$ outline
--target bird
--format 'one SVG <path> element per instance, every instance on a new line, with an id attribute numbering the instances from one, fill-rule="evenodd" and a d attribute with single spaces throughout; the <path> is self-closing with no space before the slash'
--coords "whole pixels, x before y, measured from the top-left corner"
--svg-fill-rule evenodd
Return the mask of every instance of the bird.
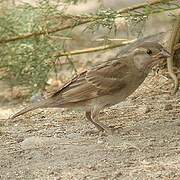
<path id="1" fill-rule="evenodd" d="M 119 103 L 123 101 L 137 89 L 143 82 L 147 76 L 153 66 L 157 65 L 161 60 L 165 61 L 164 60 L 171 56 L 171 55 L 163 46 L 156 42 L 148 42 L 148 41 L 140 44 L 130 52 L 124 54 L 119 57 L 113 58 L 94 66 L 87 70 L 77 75 L 68 82 L 66 83 L 49 97 L 48 98 L 32 104 L 33 105 L 28 106 L 15 114 L 9 118 L 13 119 L 30 111 L 34 110 L 38 108 L 80 108 L 85 111 L 85 115 L 88 120 L 100 131 L 109 134 L 113 134 L 113 129 L 107 126 L 98 120 L 98 117 L 101 110 Z"/>

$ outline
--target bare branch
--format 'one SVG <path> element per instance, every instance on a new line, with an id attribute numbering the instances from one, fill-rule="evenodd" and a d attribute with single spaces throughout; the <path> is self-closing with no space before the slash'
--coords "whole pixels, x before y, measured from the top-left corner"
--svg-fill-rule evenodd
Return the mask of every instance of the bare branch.
<path id="1" fill-rule="evenodd" d="M 55 57 L 69 56 L 76 55 L 80 54 L 91 53 L 104 50 L 110 49 L 126 45 L 132 43 L 136 41 L 136 39 L 133 39 L 133 40 L 121 42 L 122 43 L 115 44 L 111 45 L 113 44 L 108 45 L 100 46 L 92 48 L 88 48 L 80 50 L 77 50 L 65 52 L 56 52 L 52 55 Z"/>
<path id="2" fill-rule="evenodd" d="M 127 41 L 127 39 L 117 38 L 105 38 L 107 39 L 103 38 L 100 38 L 95 40 L 97 42 L 103 42 L 107 41 L 114 42 L 112 41 L 116 42 L 114 41 L 118 42 L 116 41 L 122 42 L 123 41 Z"/>
<path id="3" fill-rule="evenodd" d="M 143 3 L 136 5 L 126 8 L 122 9 L 117 12 L 122 13 L 129 13 L 127 12 L 132 11 L 146 7 L 148 5 L 155 5 L 163 3 L 166 3 L 174 0 L 158 0 L 148 3 Z"/>
<path id="4" fill-rule="evenodd" d="M 172 55 L 172 57 L 168 58 L 167 61 L 167 65 L 169 74 L 172 79 L 173 79 L 174 83 L 174 88 L 173 93 L 174 95 L 177 91 L 179 87 L 179 84 L 178 79 L 175 73 L 174 74 L 173 65 L 173 57 L 175 50 L 176 44 L 180 43 L 179 42 L 180 34 L 180 14 L 178 14 L 176 20 L 174 24 L 173 29 L 169 43 L 169 44 L 168 48 Z"/>
<path id="5" fill-rule="evenodd" d="M 69 25 L 63 27 L 59 27 L 48 30 L 45 30 L 37 32 L 26 33 L 21 35 L 8 38 L 4 38 L 0 39 L 0 44 L 2 43 L 6 43 L 21 40 L 28 39 L 30 38 L 39 36 L 53 33 L 65 30 L 71 28 L 73 28 L 80 25 L 96 21 L 97 20 L 103 18 L 96 15 L 78 15 L 74 15 L 62 14 L 59 18 L 69 18 L 73 20 L 77 23 L 72 23 Z M 116 12 L 120 15 L 132 11 L 150 6 L 156 5 L 173 1 L 175 0 L 157 0 L 150 3 L 144 3 L 132 6 L 127 8 L 121 9 L 118 11 Z M 157 13 L 156 11 L 152 13 Z M 176 8 L 178 8 L 177 6 Z M 168 10 L 167 8 L 166 10 Z"/>
<path id="6" fill-rule="evenodd" d="M 32 37 L 37 37 L 37 36 L 49 34 L 54 33 L 60 31 L 62 31 L 66 29 L 73 28 L 80 25 L 85 24 L 89 22 L 91 22 L 91 20 L 84 20 L 86 21 L 77 22 L 73 24 L 62 27 L 55 28 L 47 31 L 42 31 L 30 33 L 22 34 L 22 35 L 9 38 L 5 39 L 0 39 L 0 43 L 6 43 L 15 41 L 20 40 L 28 39 Z"/>

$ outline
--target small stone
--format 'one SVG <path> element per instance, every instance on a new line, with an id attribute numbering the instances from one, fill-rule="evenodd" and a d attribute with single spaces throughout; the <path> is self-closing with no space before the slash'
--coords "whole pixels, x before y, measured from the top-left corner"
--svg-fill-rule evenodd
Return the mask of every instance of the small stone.
<path id="1" fill-rule="evenodd" d="M 104 143 L 104 142 L 103 138 L 98 138 L 97 143 L 100 144 Z"/>
<path id="2" fill-rule="evenodd" d="M 167 111 L 174 109 L 172 108 L 174 107 L 170 104 L 166 104 L 164 107 L 164 110 Z"/>
<path id="3" fill-rule="evenodd" d="M 137 112 L 140 114 L 145 114 L 150 112 L 150 108 L 146 105 L 143 105 L 141 106 L 137 109 Z"/>

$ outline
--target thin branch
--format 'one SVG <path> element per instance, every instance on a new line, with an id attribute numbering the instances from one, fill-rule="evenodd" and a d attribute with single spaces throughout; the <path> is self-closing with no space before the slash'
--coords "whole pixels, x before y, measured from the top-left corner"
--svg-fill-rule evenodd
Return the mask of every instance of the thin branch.
<path id="1" fill-rule="evenodd" d="M 89 22 L 91 22 L 91 20 L 87 20 L 79 22 L 73 24 L 62 27 L 55 28 L 48 31 L 42 31 L 38 32 L 28 33 L 13 37 L 5 39 L 0 39 L 0 43 L 6 43 L 15 41 L 20 40 L 28 39 L 32 37 L 36 37 L 42 35 L 54 33 L 60 31 L 62 31 L 66 29 L 73 28 L 80 25 L 85 24 Z"/>
<path id="2" fill-rule="evenodd" d="M 119 42 L 126 41 L 127 41 L 127 39 L 117 38 L 106 38 L 108 39 L 102 38 L 100 38 L 93 41 L 99 42 L 110 41 L 115 41 L 113 42 L 117 41 L 121 41 Z"/>
<path id="3" fill-rule="evenodd" d="M 54 36 L 50 35 L 52 36 L 47 36 L 51 39 L 56 40 L 75 40 L 71 37 L 66 37 L 58 36 Z"/>
<path id="4" fill-rule="evenodd" d="M 131 7 L 123 8 L 117 11 L 118 14 L 130 13 L 128 12 L 133 11 L 144 8 L 147 6 L 151 6 L 155 5 L 168 3 L 172 1 L 176 1 L 174 0 L 155 0 L 157 1 L 143 3 L 132 6 Z M 74 20 L 81 19 L 87 19 L 91 18 L 93 19 L 97 19 L 100 17 L 96 15 L 91 16 L 93 15 L 75 15 L 67 14 L 63 14 L 59 17 L 67 18 L 76 19 Z M 176 5 L 178 4 L 174 4 L 172 5 Z M 60 18 L 58 17 L 57 17 L 55 18 Z M 178 5 L 177 7 L 179 7 Z"/>
<path id="5" fill-rule="evenodd" d="M 166 3 L 171 1 L 175 1 L 173 0 L 158 0 L 148 3 L 143 3 L 136 5 L 126 8 L 122 9 L 117 12 L 122 13 L 129 13 L 127 12 L 132 11 L 143 8 L 150 5 L 157 5 L 162 3 Z"/>
<path id="6" fill-rule="evenodd" d="M 136 41 L 136 39 L 132 39 L 134 40 L 126 41 L 122 42 L 117 44 L 100 46 L 92 48 L 88 48 L 80 50 L 69 51 L 65 52 L 56 52 L 52 55 L 55 57 L 70 56 L 71 54 L 71 56 L 80 54 L 91 53 L 104 50 L 111 49 L 122 46 L 132 43 Z"/>
<path id="7" fill-rule="evenodd" d="M 179 44 L 180 33 L 179 28 L 180 30 L 180 12 L 177 16 L 176 20 L 174 24 L 173 29 L 169 43 L 168 49 L 171 53 L 172 55 L 171 57 L 167 59 L 167 64 L 168 72 L 171 78 L 173 79 L 174 83 L 174 88 L 173 93 L 174 95 L 177 91 L 179 87 L 179 84 L 178 79 L 175 73 L 174 74 L 173 65 L 173 56 L 175 51 L 174 50 L 175 47 L 178 42 Z"/>
<path id="8" fill-rule="evenodd" d="M 37 37 L 37 36 L 49 34 L 65 30 L 71 28 L 73 28 L 80 25 L 90 23 L 88 22 L 93 22 L 99 19 L 101 19 L 104 17 L 100 17 L 96 15 L 89 15 L 91 16 L 85 15 L 67 15 L 63 14 L 59 17 L 62 18 L 69 18 L 75 21 L 76 21 L 76 23 L 72 25 L 73 24 L 62 27 L 58 27 L 53 29 L 41 31 L 40 32 L 36 32 L 26 33 L 21 35 L 8 38 L 4 38 L 0 39 L 0 44 L 2 43 L 6 43 L 21 40 L 28 39 L 32 37 Z M 150 3 L 143 3 L 138 5 L 134 5 L 134 6 L 122 9 L 121 9 L 118 11 L 117 12 L 119 15 L 125 13 L 139 9 L 144 8 L 148 6 L 156 5 L 169 2 L 175 0 L 157 0 Z M 157 13 L 156 11 L 152 13 Z M 178 5 L 177 9 L 179 7 Z"/>

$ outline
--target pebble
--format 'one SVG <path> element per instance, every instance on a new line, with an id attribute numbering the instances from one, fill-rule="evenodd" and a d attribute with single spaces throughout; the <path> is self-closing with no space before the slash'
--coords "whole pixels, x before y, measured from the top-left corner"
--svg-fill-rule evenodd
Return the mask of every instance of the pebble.
<path id="1" fill-rule="evenodd" d="M 146 106 L 148 105 L 143 105 L 141 106 L 137 109 L 137 112 L 140 114 L 145 114 L 150 112 L 151 111 L 150 107 Z"/>
<path id="2" fill-rule="evenodd" d="M 174 107 L 170 104 L 166 104 L 164 107 L 164 110 L 167 111 L 174 109 L 172 108 Z"/>

